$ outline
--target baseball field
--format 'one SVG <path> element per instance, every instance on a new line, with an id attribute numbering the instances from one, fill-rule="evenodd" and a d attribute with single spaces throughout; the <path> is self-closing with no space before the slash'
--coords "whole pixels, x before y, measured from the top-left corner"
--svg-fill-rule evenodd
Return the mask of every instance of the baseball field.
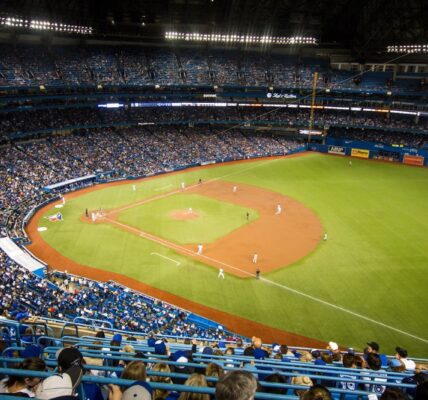
<path id="1" fill-rule="evenodd" d="M 50 205 L 37 214 L 30 223 L 31 251 L 54 267 L 101 280 L 113 279 L 211 317 L 231 329 L 247 335 L 256 333 L 267 341 L 287 341 L 291 344 L 316 345 L 332 340 L 341 346 L 362 349 L 368 341 L 379 341 L 382 352 L 391 353 L 396 345 L 406 348 L 411 356 L 428 357 L 428 315 L 425 308 L 428 300 L 428 169 L 355 159 L 350 166 L 347 158 L 305 152 L 302 156 L 235 163 L 196 169 L 136 181 L 102 185 L 66 195 L 66 204 L 61 208 L 54 208 L 62 202 Z M 64 220 L 52 222 L 47 218 L 60 210 Z M 219 268 L 225 270 L 225 279 L 218 278 Z M 254 279 L 257 268 L 262 279 Z M 202 245 L 202 254 L 197 254 L 198 245 Z M 257 263 L 252 261 L 257 252 Z"/>

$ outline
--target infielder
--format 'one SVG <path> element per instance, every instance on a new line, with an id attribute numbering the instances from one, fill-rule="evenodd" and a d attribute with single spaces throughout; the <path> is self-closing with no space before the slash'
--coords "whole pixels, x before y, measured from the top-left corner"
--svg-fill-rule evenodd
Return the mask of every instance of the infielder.
<path id="1" fill-rule="evenodd" d="M 221 268 L 219 269 L 218 278 L 221 278 L 225 279 L 224 270 Z"/>
<path id="2" fill-rule="evenodd" d="M 328 236 L 327 233 L 324 233 L 323 240 L 326 241 L 328 240 Z"/>
<path id="3" fill-rule="evenodd" d="M 282 208 L 280 204 L 278 204 L 277 206 L 276 213 L 274 214 L 278 215 L 281 214 L 282 210 Z"/>
<path id="4" fill-rule="evenodd" d="M 258 254 L 256 253 L 254 253 L 252 261 L 255 265 L 256 264 L 258 259 Z"/>
<path id="5" fill-rule="evenodd" d="M 233 193 L 236 193 L 237 191 L 237 186 L 233 186 L 233 190 L 232 188 Z"/>
<path id="6" fill-rule="evenodd" d="M 200 255 L 202 254 L 203 250 L 203 246 L 202 244 L 198 244 L 197 249 L 197 254 Z"/>
<path id="7" fill-rule="evenodd" d="M 92 211 L 91 216 L 92 222 L 95 222 L 96 219 L 94 211 L 93 213 Z"/>
<path id="8" fill-rule="evenodd" d="M 183 182 L 181 182 L 181 189 L 184 190 L 185 188 L 185 183 Z"/>
<path id="9" fill-rule="evenodd" d="M 193 211 L 192 208 L 188 208 L 188 213 L 191 214 L 192 214 Z"/>

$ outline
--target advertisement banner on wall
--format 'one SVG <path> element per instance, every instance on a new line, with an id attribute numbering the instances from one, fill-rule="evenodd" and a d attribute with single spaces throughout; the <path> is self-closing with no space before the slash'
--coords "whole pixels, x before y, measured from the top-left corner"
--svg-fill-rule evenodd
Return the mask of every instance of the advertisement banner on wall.
<path id="1" fill-rule="evenodd" d="M 345 148 L 340 146 L 335 146 L 331 145 L 330 147 L 329 145 L 328 153 L 332 154 L 345 155 Z"/>
<path id="2" fill-rule="evenodd" d="M 405 154 L 403 158 L 403 163 L 406 164 L 410 165 L 423 166 L 424 164 L 424 157 L 420 156 L 412 155 Z"/>
<path id="3" fill-rule="evenodd" d="M 365 149 L 361 149 L 353 148 L 351 150 L 351 156 L 355 157 L 364 158 L 369 158 L 370 151 Z"/>

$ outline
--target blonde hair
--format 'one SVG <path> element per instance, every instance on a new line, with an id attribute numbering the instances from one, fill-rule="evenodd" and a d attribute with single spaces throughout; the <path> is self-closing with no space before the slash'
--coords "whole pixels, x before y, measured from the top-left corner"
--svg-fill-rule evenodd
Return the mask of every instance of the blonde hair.
<path id="1" fill-rule="evenodd" d="M 146 369 L 145 364 L 141 361 L 137 360 L 129 363 L 125 368 L 121 376 L 121 379 L 135 380 L 140 381 L 146 381 L 147 376 L 146 375 Z"/>
<path id="2" fill-rule="evenodd" d="M 123 347 L 122 352 L 131 353 L 135 353 L 135 350 L 133 346 L 128 344 Z"/>
<path id="3" fill-rule="evenodd" d="M 185 385 L 187 386 L 208 387 L 207 382 L 203 374 L 201 374 L 194 373 L 186 380 Z M 179 400 L 210 400 L 210 398 L 209 394 L 196 393 L 192 392 L 182 392 L 179 397 Z"/>
<path id="4" fill-rule="evenodd" d="M 159 389 L 155 389 L 153 390 L 153 394 L 152 396 L 153 400 L 162 399 L 166 399 L 171 391 Z M 171 371 L 169 365 L 165 363 L 158 363 L 153 366 L 152 371 L 166 373 L 170 373 Z M 155 376 L 155 375 L 150 377 L 150 381 L 160 383 L 171 384 L 173 383 L 172 379 L 168 376 Z"/>
<path id="5" fill-rule="evenodd" d="M 313 386 L 313 383 L 311 379 L 307 376 L 296 376 L 291 378 L 291 384 L 295 385 L 308 386 Z"/>

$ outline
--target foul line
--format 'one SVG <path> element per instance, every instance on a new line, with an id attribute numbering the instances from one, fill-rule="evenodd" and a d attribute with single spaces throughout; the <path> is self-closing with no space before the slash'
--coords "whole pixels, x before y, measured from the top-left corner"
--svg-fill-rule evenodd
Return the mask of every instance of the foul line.
<path id="1" fill-rule="evenodd" d="M 359 318 L 410 337 L 421 341 L 428 344 L 428 340 L 417 336 L 374 319 L 355 312 L 300 291 L 287 286 L 265 278 L 261 277 L 259 279 L 264 282 L 278 287 L 311 300 Z M 226 267 L 240 272 L 251 277 L 255 277 L 255 274 L 249 272 L 240 268 L 236 267 L 202 254 L 198 255 L 193 251 L 181 246 L 130 226 L 109 218 L 104 218 L 112 223 L 139 234 L 139 236 L 143 237 L 157 243 L 159 243 L 178 251 L 182 252 L 196 258 L 203 258 L 211 261 Z"/>
<path id="2" fill-rule="evenodd" d="M 152 255 L 156 255 L 160 257 L 168 260 L 175 263 L 177 266 L 181 265 L 181 263 L 173 259 L 163 255 L 156 252 L 149 253 Z"/>

